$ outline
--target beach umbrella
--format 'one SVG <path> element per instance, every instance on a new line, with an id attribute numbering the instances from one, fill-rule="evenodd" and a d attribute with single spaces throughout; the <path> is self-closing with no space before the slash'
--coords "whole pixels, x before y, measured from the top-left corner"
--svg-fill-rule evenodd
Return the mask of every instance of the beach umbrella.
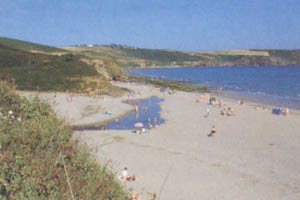
<path id="1" fill-rule="evenodd" d="M 143 124 L 144 123 L 138 122 L 134 124 L 134 127 L 137 128 L 141 128 L 145 125 Z"/>

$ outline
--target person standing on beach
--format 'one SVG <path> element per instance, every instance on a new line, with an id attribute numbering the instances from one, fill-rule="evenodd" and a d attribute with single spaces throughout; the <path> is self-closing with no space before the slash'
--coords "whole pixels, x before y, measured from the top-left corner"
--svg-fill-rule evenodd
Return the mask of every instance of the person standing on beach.
<path id="1" fill-rule="evenodd" d="M 138 104 L 135 104 L 134 109 L 137 114 L 139 109 L 138 107 Z"/>
<path id="2" fill-rule="evenodd" d="M 134 108 L 136 115 L 136 119 L 138 119 L 139 114 L 138 116 L 139 107 L 137 102 L 134 107 Z"/>
<path id="3" fill-rule="evenodd" d="M 152 126 L 150 117 L 149 116 L 147 122 L 148 120 L 148 128 L 149 130 L 152 129 Z"/>

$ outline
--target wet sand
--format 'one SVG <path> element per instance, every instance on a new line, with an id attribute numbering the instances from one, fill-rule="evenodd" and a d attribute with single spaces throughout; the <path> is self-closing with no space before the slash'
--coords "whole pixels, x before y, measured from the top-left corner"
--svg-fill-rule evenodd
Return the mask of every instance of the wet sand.
<path id="1" fill-rule="evenodd" d="M 136 135 L 129 130 L 75 131 L 75 137 L 88 145 L 92 153 L 99 161 L 107 163 L 117 172 L 116 176 L 120 175 L 123 168 L 127 167 L 129 173 L 135 173 L 138 179 L 133 182 L 120 182 L 136 191 L 145 199 L 151 199 L 151 193 L 156 193 L 160 200 L 165 200 L 232 199 L 252 200 L 256 199 L 289 200 L 300 199 L 300 115 L 292 114 L 286 117 L 273 115 L 270 109 L 255 106 L 246 102 L 241 106 L 234 100 L 223 98 L 223 106 L 231 106 L 234 110 L 235 116 L 222 116 L 220 112 L 221 108 L 196 102 L 200 95 L 195 93 L 177 92 L 172 95 L 163 94 L 149 86 L 139 85 L 132 83 L 118 83 L 118 85 L 134 90 L 139 94 L 136 98 L 143 98 L 153 96 L 161 97 L 166 100 L 161 103 L 162 117 L 167 121 L 159 127 L 146 132 L 140 135 Z M 66 94 L 61 93 L 56 95 L 55 102 L 51 99 L 54 109 L 59 115 L 73 125 L 79 125 L 111 119 L 131 110 L 132 106 L 122 103 L 128 96 L 118 98 L 86 97 L 73 98 L 72 102 L 66 102 Z M 207 137 L 213 125 L 217 128 L 213 137 Z M 209 117 L 204 117 L 208 107 L 210 112 Z M 41 94 L 42 98 L 48 98 L 50 94 Z M 112 115 L 104 115 L 104 111 L 110 111 Z"/>

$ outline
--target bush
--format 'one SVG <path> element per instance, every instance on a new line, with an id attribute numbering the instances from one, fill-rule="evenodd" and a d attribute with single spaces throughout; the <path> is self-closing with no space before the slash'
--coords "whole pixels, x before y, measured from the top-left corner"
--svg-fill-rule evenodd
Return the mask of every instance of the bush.
<path id="1" fill-rule="evenodd" d="M 72 132 L 63 121 L 57 119 L 55 114 L 48 105 L 41 102 L 36 98 L 29 100 L 16 94 L 13 86 L 4 81 L 0 81 L 0 184 L 0 199 L 72 199 L 71 190 L 75 199 L 127 199 L 127 195 L 119 184 L 114 178 L 114 174 L 108 170 L 106 166 L 101 166 L 95 163 L 84 148 L 78 145 L 76 141 L 72 139 Z"/>

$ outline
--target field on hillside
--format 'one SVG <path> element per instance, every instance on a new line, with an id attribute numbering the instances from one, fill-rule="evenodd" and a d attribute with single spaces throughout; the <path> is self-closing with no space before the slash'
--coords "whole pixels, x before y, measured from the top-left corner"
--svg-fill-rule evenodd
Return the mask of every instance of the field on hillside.
<path id="1" fill-rule="evenodd" d="M 259 66 L 282 65 L 300 65 L 300 50 L 281 50 L 255 49 L 211 51 L 205 51 L 193 52 L 169 50 L 137 48 L 120 45 L 106 45 L 102 46 L 96 45 L 92 46 L 80 45 L 82 46 L 62 47 L 63 49 L 93 57 L 100 57 L 104 56 L 113 58 L 116 63 L 121 67 L 142 67 L 185 66 Z"/>
<path id="2" fill-rule="evenodd" d="M 199 55 L 203 54 L 218 55 L 234 55 L 251 56 L 270 56 L 269 52 L 264 50 L 260 51 L 252 50 L 243 49 L 239 50 L 229 50 L 211 51 L 201 51 L 194 53 Z"/>
<path id="3" fill-rule="evenodd" d="M 1 37 L 0 38 L 0 44 L 11 48 L 17 49 L 21 49 L 27 51 L 34 51 L 49 52 L 65 52 L 65 50 L 50 46 L 44 45 L 28 42 L 18 40 L 9 38 Z"/>

